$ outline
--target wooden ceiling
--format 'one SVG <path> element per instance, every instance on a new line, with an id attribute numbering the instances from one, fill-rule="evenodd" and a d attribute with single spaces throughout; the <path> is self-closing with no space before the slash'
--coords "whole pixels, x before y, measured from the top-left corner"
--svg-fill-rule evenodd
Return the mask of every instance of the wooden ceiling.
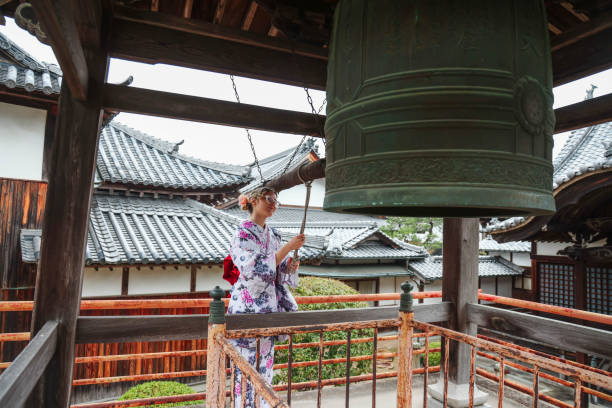
<path id="1" fill-rule="evenodd" d="M 81 2 L 76 0 L 29 0 L 40 8 L 43 26 L 48 25 L 50 41 L 64 72 L 64 77 L 74 97 L 81 100 L 86 97 L 87 79 L 85 57 L 78 49 L 97 48 L 103 42 L 90 33 L 107 31 L 106 46 L 109 56 L 148 63 L 163 63 L 325 90 L 327 70 L 327 56 L 333 12 L 338 0 L 107 0 Z M 554 86 L 560 85 L 612 67 L 612 0 L 546 0 L 549 22 Z M 592 99 L 589 103 L 565 108 L 557 113 L 557 132 L 612 120 L 612 112 L 609 108 L 612 95 Z M 120 89 L 120 96 L 113 101 L 121 105 L 130 98 L 138 102 L 136 113 L 160 115 L 160 111 L 168 111 L 168 104 L 147 107 L 135 90 Z M 201 112 L 181 109 L 181 119 L 209 121 L 209 117 L 201 117 Z M 11 16 L 20 1 L 13 0 L 2 6 L 2 13 Z M 93 15 L 103 15 L 105 30 L 93 29 Z M 65 18 L 68 3 L 72 5 L 75 22 L 70 24 Z M 246 111 L 248 122 L 240 125 L 261 128 L 262 124 L 250 123 L 253 115 Z M 309 134 L 319 133 L 320 125 L 311 121 Z M 186 105 L 199 106 L 196 102 L 184 99 Z M 177 117 L 177 112 L 167 112 L 166 116 Z M 282 126 L 271 130 L 282 131 L 288 126 Z M 310 121 L 299 116 L 298 121 Z M 121 110 L 127 106 L 114 106 Z M 221 112 L 226 107 L 218 106 Z"/>

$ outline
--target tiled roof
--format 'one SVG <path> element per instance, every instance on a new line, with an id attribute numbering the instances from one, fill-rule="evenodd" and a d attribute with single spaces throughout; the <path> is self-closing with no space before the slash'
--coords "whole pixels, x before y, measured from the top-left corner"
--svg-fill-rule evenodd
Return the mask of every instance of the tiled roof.
<path id="1" fill-rule="evenodd" d="M 38 61 L 0 32 L 0 84 L 10 88 L 20 88 L 24 89 L 28 92 L 38 91 L 48 95 L 53 94 L 59 94 L 61 86 L 62 76 L 60 68 L 53 64 L 44 63 Z"/>
<path id="2" fill-rule="evenodd" d="M 479 256 L 479 269 L 478 273 L 479 277 L 511 276 L 522 275 L 523 269 L 519 266 L 498 256 Z M 442 278 L 442 256 L 432 256 L 422 260 L 410 261 L 407 268 L 415 274 L 419 278 L 429 281 L 437 280 Z"/>
<path id="3" fill-rule="evenodd" d="M 92 202 L 86 252 L 86 264 L 148 264 L 221 263 L 229 252 L 229 244 L 236 226 L 241 220 L 211 207 L 193 200 L 129 197 L 95 194 Z M 37 262 L 40 249 L 40 230 L 22 230 L 21 239 L 22 255 L 24 262 Z M 306 262 L 321 258 L 324 254 L 327 241 L 320 237 L 307 237 L 307 243 L 300 252 L 300 257 Z"/>
<path id="4" fill-rule="evenodd" d="M 381 225 L 385 223 L 385 219 L 376 218 L 364 215 L 339 213 L 330 212 L 317 209 L 309 208 L 307 216 L 307 222 L 328 223 L 330 226 L 335 225 L 339 222 L 348 222 L 363 225 Z M 290 223 L 301 223 L 304 212 L 304 208 L 286 207 L 280 206 L 269 220 L 275 223 L 289 222 Z M 224 211 L 241 218 L 248 218 L 248 212 L 241 210 L 236 206 L 232 207 L 224 210 Z"/>
<path id="5" fill-rule="evenodd" d="M 519 252 L 531 252 L 531 243 L 524 241 L 516 241 L 512 242 L 500 243 L 490 238 L 487 238 L 480 241 L 479 245 L 479 249 L 483 251 L 496 251 Z"/>
<path id="6" fill-rule="evenodd" d="M 394 248 L 379 241 L 368 240 L 357 245 L 351 248 L 344 249 L 339 256 L 330 256 L 329 258 L 333 259 L 337 258 L 346 259 L 407 259 L 417 257 L 421 257 L 425 255 L 424 253 L 404 248 Z"/>
<path id="7" fill-rule="evenodd" d="M 316 153 L 315 139 L 308 137 L 300 147 L 294 157 L 293 154 L 298 146 L 296 146 L 274 155 L 258 161 L 264 181 L 270 180 L 282 174 L 289 162 L 290 164 L 287 172 L 308 159 L 310 152 L 313 151 Z M 261 186 L 261 179 L 255 163 L 250 165 L 250 173 L 249 175 L 252 180 L 249 184 L 240 189 L 241 194 L 247 192 Z"/>
<path id="8" fill-rule="evenodd" d="M 380 219 L 359 215 L 331 213 L 320 210 L 309 210 L 304 234 L 311 236 L 324 236 L 328 238 L 329 242 L 326 258 L 335 260 L 348 259 L 398 259 L 421 258 L 427 254 L 423 248 L 394 240 L 382 232 L 379 227 L 385 222 Z M 304 209 L 280 207 L 268 222 L 272 226 L 281 231 L 294 235 L 299 232 Z M 244 219 L 248 218 L 248 212 L 234 208 L 224 211 Z"/>
<path id="9" fill-rule="evenodd" d="M 111 122 L 101 131 L 97 160 L 97 181 L 106 182 L 178 189 L 199 190 L 206 190 L 218 188 L 237 187 L 247 182 L 246 173 L 248 169 L 243 166 L 236 166 L 204 161 L 172 152 L 175 144 L 155 138 L 115 122 Z"/>
<path id="10" fill-rule="evenodd" d="M 300 275 L 340 279 L 368 279 L 380 277 L 401 277 L 412 276 L 412 272 L 408 271 L 404 265 L 392 264 L 374 264 L 370 265 L 351 265 L 348 267 L 345 265 L 305 265 L 300 267 Z"/>
<path id="11" fill-rule="evenodd" d="M 555 190 L 563 186 L 577 177 L 595 171 L 612 168 L 612 122 L 605 123 L 573 131 L 554 161 L 553 186 Z M 529 221 L 531 218 L 519 217 L 514 217 L 503 220 L 493 219 L 484 228 L 486 232 L 504 231 L 510 228 L 518 226 Z"/>

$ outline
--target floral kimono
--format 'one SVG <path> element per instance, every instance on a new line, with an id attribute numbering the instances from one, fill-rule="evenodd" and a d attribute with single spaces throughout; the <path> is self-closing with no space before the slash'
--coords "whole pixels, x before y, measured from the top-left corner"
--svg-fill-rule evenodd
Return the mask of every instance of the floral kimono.
<path id="1" fill-rule="evenodd" d="M 297 272 L 291 273 L 288 269 L 289 254 L 278 266 L 276 262 L 276 252 L 282 247 L 280 234 L 266 225 L 264 228 L 251 221 L 244 221 L 238 227 L 231 243 L 230 252 L 231 258 L 240 272 L 240 276 L 232 287 L 228 310 L 228 314 L 255 313 L 267 313 L 287 311 L 297 311 L 298 307 L 294 298 L 290 292 L 288 286 L 296 287 L 298 282 Z M 274 352 L 274 337 L 260 338 L 260 365 L 257 369 L 261 376 L 271 384 L 273 376 Z M 244 338 L 231 341 L 242 355 L 251 365 L 256 366 L 256 338 Z M 240 370 L 236 368 L 235 383 L 235 389 L 236 407 L 241 406 L 241 375 Z M 254 399 L 252 386 L 248 383 L 246 397 L 246 407 L 254 407 Z M 261 400 L 261 407 L 267 408 L 268 404 Z"/>

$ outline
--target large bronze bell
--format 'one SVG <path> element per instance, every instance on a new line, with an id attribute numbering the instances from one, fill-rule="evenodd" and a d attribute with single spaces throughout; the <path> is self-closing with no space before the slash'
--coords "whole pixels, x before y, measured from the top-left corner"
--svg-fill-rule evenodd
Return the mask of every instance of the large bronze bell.
<path id="1" fill-rule="evenodd" d="M 336 10 L 328 66 L 326 138 L 326 194 L 324 204 L 326 210 L 370 214 L 419 216 L 452 216 L 467 217 L 542 214 L 554 211 L 552 192 L 552 134 L 554 126 L 551 62 L 545 10 L 542 0 L 340 0 Z"/>

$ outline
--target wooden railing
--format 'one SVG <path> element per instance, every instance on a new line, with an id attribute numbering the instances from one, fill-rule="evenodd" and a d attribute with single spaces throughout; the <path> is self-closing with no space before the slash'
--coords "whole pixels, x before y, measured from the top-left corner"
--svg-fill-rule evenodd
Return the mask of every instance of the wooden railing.
<path id="1" fill-rule="evenodd" d="M 371 322 L 384 322 L 374 324 L 374 337 L 323 342 L 323 347 L 332 345 L 393 340 L 401 340 L 401 336 L 378 336 L 378 324 L 392 324 L 388 327 L 401 327 L 397 318 L 397 306 L 371 308 L 271 314 L 258 316 L 257 322 L 245 315 L 233 315 L 225 317 L 227 338 L 295 333 L 318 321 L 316 331 L 349 329 L 365 319 Z M 208 315 L 184 315 L 178 316 L 84 316 L 79 318 L 76 343 L 114 341 L 149 341 L 175 339 L 204 339 L 209 337 Z M 610 373 L 541 353 L 495 339 L 486 338 L 470 338 L 470 346 L 477 339 L 482 350 L 476 351 L 474 356 L 490 359 L 522 372 L 531 373 L 561 386 L 579 388 L 579 392 L 612 401 L 610 393 L 595 389 L 592 385 L 601 386 L 602 377 L 610 381 Z M 558 336 L 572 324 L 482 305 L 469 304 L 469 319 L 483 327 L 521 329 L 526 337 L 550 336 L 553 329 L 556 334 L 555 341 L 563 337 L 562 346 L 606 356 L 611 352 L 608 332 L 579 325 L 577 337 Z M 279 384 L 271 388 L 276 392 L 286 390 L 290 401 L 291 390 L 365 381 L 398 376 L 399 371 L 376 373 L 376 360 L 380 357 L 397 357 L 401 363 L 399 353 L 374 353 L 369 356 L 348 356 L 344 359 L 333 359 L 275 364 L 274 369 L 304 366 L 320 366 L 366 360 L 373 361 L 373 373 L 350 377 L 325 379 L 300 383 Z M 607 323 L 609 317 L 558 307 L 540 304 L 484 294 L 480 294 L 479 298 L 513 306 L 603 323 Z M 208 356 L 211 350 L 198 349 L 194 350 L 78 357 L 74 363 L 81 364 L 95 362 L 100 364 L 116 361 L 183 357 L 191 355 Z M 414 305 L 413 329 L 424 329 L 419 324 L 447 321 L 453 306 L 447 302 Z M 425 354 L 425 365 L 429 353 L 440 351 L 429 347 L 429 335 L 442 335 L 446 341 L 459 341 L 452 332 L 441 332 L 442 328 L 429 325 L 423 333 L 413 333 L 413 337 L 425 337 L 425 348 L 412 349 L 412 340 L 410 355 Z M 531 367 L 522 360 L 510 361 L 517 351 L 542 359 L 555 362 L 567 371 L 552 370 L 550 374 L 539 370 L 545 366 Z M 207 375 L 209 370 L 200 369 L 193 372 L 157 373 L 141 376 L 123 376 L 101 379 L 102 382 L 150 380 L 159 374 L 163 379 L 172 376 Z M 1 378 L 4 383 L 0 390 L 13 389 L 17 385 L 6 383 L 13 375 L 34 362 L 25 359 L 32 353 L 24 351 Z M 481 369 L 476 367 L 474 375 L 500 382 L 499 376 L 504 385 L 529 395 L 535 395 L 530 388 Z M 155 401 L 129 401 L 74 405 L 79 408 L 139 406 Z M 164 397 L 157 402 L 173 402 L 206 399 L 206 392 L 182 396 Z M 180 300 L 172 306 L 190 308 L 210 305 L 210 299 Z M 568 403 L 539 392 L 538 399 L 562 408 L 568 408 Z M 28 349 L 53 349 L 52 344 L 37 337 L 28 345 Z M 320 342 L 302 344 L 291 341 L 289 345 L 279 345 L 276 349 L 291 349 L 321 346 Z M 299 298 L 300 303 L 338 302 L 340 297 Z M 411 374 L 423 374 L 426 382 L 430 373 L 440 369 L 427 366 L 411 370 Z M 568 375 L 567 366 L 581 373 L 574 382 L 555 376 L 559 374 Z M 401 294 L 369 295 L 368 300 L 398 300 Z M 166 306 L 175 299 L 161 299 L 144 303 L 159 309 L 161 301 Z M 114 301 L 93 301 L 105 303 L 95 305 L 110 308 L 121 307 Z M 5 334 L 3 340 L 22 339 L 26 336 L 19 334 Z M 415 298 L 441 296 L 437 293 L 414 293 Z M 590 381 L 583 373 L 591 373 L 599 377 L 600 383 Z M 351 296 L 341 300 L 354 301 L 364 299 Z M 15 398 L 0 392 L 0 402 L 7 398 Z M 495 345 L 505 348 L 505 354 L 498 353 Z M 24 302 L 18 302 L 16 310 L 24 310 Z M 533 332 L 525 332 L 525 327 L 537 327 Z M 2 301 L 0 308 L 13 310 Z M 34 374 L 30 386 L 34 385 L 38 377 Z M 47 365 L 43 357 L 37 364 Z"/>

